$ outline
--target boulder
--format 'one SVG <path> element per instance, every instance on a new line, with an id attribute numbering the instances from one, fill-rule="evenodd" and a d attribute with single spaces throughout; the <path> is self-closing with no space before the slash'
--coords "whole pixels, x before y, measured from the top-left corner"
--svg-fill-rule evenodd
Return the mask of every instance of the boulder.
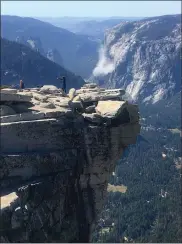
<path id="1" fill-rule="evenodd" d="M 72 87 L 69 91 L 68 95 L 71 100 L 75 97 L 76 93 L 76 90 L 73 88 Z"/>
<path id="2" fill-rule="evenodd" d="M 44 86 L 40 88 L 40 92 L 42 93 L 46 93 L 51 94 L 56 93 L 60 91 L 56 86 L 52 85 L 44 85 Z"/>
<path id="3" fill-rule="evenodd" d="M 96 112 L 100 115 L 104 117 L 114 118 L 118 116 L 127 105 L 128 103 L 125 101 L 114 101 L 110 100 L 108 101 L 99 101 L 97 106 L 96 108 Z"/>
<path id="4" fill-rule="evenodd" d="M 10 107 L 5 105 L 0 105 L 0 116 L 12 115 L 16 114 L 16 111 Z"/>

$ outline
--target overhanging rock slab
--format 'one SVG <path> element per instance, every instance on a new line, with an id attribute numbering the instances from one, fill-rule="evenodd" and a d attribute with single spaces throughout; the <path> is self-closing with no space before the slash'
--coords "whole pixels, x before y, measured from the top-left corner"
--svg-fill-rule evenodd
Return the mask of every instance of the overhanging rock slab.
<path id="1" fill-rule="evenodd" d="M 137 136 L 140 132 L 139 115 L 138 107 L 121 99 L 124 92 L 121 88 L 111 90 L 101 89 L 95 84 L 88 84 L 78 92 L 73 89 L 67 94 L 63 94 L 57 87 L 48 86 L 38 89 L 26 89 L 17 92 L 4 90 L 1 95 L 0 105 L 6 106 L 11 115 L 1 116 L 1 150 L 0 161 L 1 195 L 7 204 L 2 206 L 1 215 L 1 242 L 62 242 L 66 243 L 73 242 L 89 242 L 91 233 L 101 211 L 107 194 L 107 186 L 110 176 L 114 170 L 117 162 L 121 157 L 124 150 L 127 146 L 136 142 Z M 13 109 L 17 106 L 25 105 L 26 109 Z M 10 195 L 11 191 L 15 193 L 11 199 Z"/>
<path id="2" fill-rule="evenodd" d="M 118 116 L 127 105 L 128 103 L 125 101 L 99 101 L 97 106 L 96 108 L 96 112 L 102 116 L 105 117 L 114 118 Z"/>

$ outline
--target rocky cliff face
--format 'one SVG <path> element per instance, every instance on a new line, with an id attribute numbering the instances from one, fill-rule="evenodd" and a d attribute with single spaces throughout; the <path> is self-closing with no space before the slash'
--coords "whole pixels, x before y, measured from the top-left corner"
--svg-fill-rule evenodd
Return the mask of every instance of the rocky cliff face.
<path id="1" fill-rule="evenodd" d="M 40 38 L 31 37 L 27 39 L 21 36 L 20 38 L 19 35 L 16 39 L 16 43 L 17 41 L 20 45 L 21 44 L 25 45 L 29 47 L 35 51 L 39 52 L 42 55 L 52 61 L 58 64 L 63 67 L 63 60 L 60 54 L 57 49 L 48 49 L 46 52 L 43 48 L 42 43 L 40 39 Z"/>
<path id="2" fill-rule="evenodd" d="M 125 92 L 121 89 L 109 90 L 102 89 L 93 84 L 87 84 L 79 90 L 71 89 L 68 94 L 53 86 L 45 86 L 41 88 L 23 90 L 1 89 L 1 153 L 0 157 L 1 179 L 1 242 L 88 242 L 106 197 L 108 180 L 123 152 L 127 146 L 136 142 L 136 138 L 140 131 L 138 105 L 130 104 L 122 98 Z"/>
<path id="3" fill-rule="evenodd" d="M 130 95 L 133 100 L 137 101 L 155 103 L 164 98 L 169 97 L 179 91 L 180 91 L 181 78 L 180 71 L 180 54 L 181 46 L 180 15 L 174 15 L 170 16 L 165 16 L 155 17 L 138 21 L 123 23 L 119 24 L 108 32 L 105 38 L 105 43 L 100 56 L 100 59 L 93 73 L 99 83 L 108 87 L 125 89 Z"/>

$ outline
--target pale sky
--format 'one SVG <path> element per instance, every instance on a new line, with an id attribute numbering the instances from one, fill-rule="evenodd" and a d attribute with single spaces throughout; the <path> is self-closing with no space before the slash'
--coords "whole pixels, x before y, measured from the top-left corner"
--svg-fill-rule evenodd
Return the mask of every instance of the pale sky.
<path id="1" fill-rule="evenodd" d="M 181 1 L 1 1 L 1 15 L 14 15 L 28 17 L 62 17 L 66 16 L 73 17 L 109 17 L 113 16 L 130 17 L 147 17 L 164 15 L 171 14 L 181 14 Z"/>

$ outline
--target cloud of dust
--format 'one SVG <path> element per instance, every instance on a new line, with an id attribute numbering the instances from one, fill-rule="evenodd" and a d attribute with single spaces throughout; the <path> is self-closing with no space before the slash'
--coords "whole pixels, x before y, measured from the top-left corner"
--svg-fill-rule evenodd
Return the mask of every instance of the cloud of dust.
<path id="1" fill-rule="evenodd" d="M 115 65 L 113 61 L 108 58 L 107 58 L 106 54 L 106 50 L 102 45 L 101 48 L 99 50 L 99 60 L 96 66 L 93 71 L 93 76 L 104 76 L 110 73 L 115 69 Z"/>

